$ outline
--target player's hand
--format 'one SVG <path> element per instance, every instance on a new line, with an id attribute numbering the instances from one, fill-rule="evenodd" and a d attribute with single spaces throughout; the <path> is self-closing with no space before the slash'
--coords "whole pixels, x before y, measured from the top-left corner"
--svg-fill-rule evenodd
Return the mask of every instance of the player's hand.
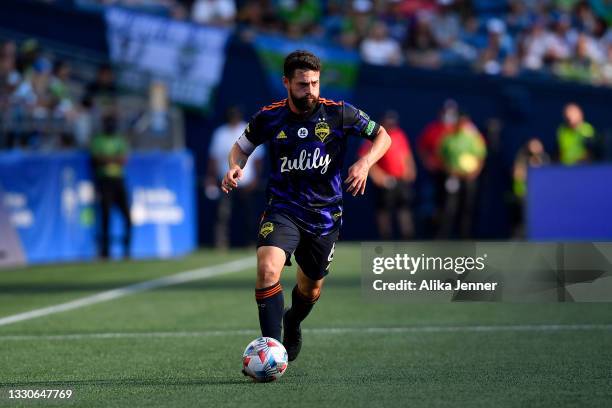
<path id="1" fill-rule="evenodd" d="M 344 183 L 349 185 L 348 186 L 346 191 L 350 193 L 354 196 L 358 194 L 364 194 L 370 166 L 367 161 L 366 157 L 362 157 L 349 168 L 348 172 L 348 176 L 344 182 Z"/>
<path id="2" fill-rule="evenodd" d="M 227 194 L 233 189 L 238 187 L 238 182 L 242 177 L 243 171 L 240 167 L 236 165 L 227 172 L 222 181 L 221 186 L 222 191 Z"/>

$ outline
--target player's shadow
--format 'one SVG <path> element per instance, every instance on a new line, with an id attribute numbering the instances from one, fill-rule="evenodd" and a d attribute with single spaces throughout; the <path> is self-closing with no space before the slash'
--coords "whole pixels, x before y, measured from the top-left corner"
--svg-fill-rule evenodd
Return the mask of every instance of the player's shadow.
<path id="1" fill-rule="evenodd" d="M 247 384 L 250 382 L 245 379 L 239 377 L 234 379 L 223 379 L 219 378 L 207 379 L 205 378 L 191 379 L 101 379 L 71 380 L 57 381 L 30 381 L 8 382 L 0 382 L 0 388 L 5 387 L 39 387 L 43 386 L 47 387 L 54 386 L 58 387 L 81 386 L 188 386 L 197 385 L 201 386 L 210 385 L 232 385 Z"/>
<path id="2" fill-rule="evenodd" d="M 31 283 L 19 283 L 5 284 L 0 287 L 0 294 L 30 294 L 53 293 L 78 292 L 98 292 L 115 289 L 143 282 L 141 281 L 128 281 L 114 282 L 87 283 L 60 282 L 54 283 L 35 284 Z M 243 279 L 222 279 L 195 281 L 178 285 L 173 285 L 154 289 L 164 291 L 179 291 L 200 290 L 205 291 L 224 290 L 245 289 L 252 290 L 254 282 L 254 274 L 253 278 Z M 360 287 L 361 281 L 359 277 L 335 277 L 330 275 L 326 280 L 326 287 L 336 287 L 343 288 Z M 295 279 L 293 275 L 289 277 L 292 281 Z"/>

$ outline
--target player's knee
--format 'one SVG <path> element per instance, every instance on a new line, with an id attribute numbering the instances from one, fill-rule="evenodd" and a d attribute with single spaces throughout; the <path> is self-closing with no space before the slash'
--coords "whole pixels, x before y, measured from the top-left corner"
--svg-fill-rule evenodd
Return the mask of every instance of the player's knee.
<path id="1" fill-rule="evenodd" d="M 259 287 L 264 287 L 272 285 L 279 281 L 280 277 L 280 269 L 275 263 L 268 259 L 263 259 L 258 261 L 257 279 Z"/>
<path id="2" fill-rule="evenodd" d="M 319 287 L 298 288 L 298 289 L 302 297 L 307 300 L 312 301 L 316 301 L 319 297 L 321 292 L 321 288 Z"/>

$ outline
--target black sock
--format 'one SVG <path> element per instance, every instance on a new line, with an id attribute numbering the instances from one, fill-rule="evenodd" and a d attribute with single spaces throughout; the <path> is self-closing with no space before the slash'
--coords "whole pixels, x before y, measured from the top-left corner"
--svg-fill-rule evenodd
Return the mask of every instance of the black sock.
<path id="1" fill-rule="evenodd" d="M 293 287 L 292 296 L 292 304 L 291 308 L 288 312 L 289 321 L 294 324 L 298 325 L 305 319 L 312 309 L 319 298 L 319 296 L 313 299 L 306 298 L 304 295 L 299 292 L 297 285 Z"/>
<path id="2" fill-rule="evenodd" d="M 255 290 L 256 301 L 258 306 L 259 319 L 262 336 L 267 337 L 271 337 L 281 342 L 281 327 L 284 305 L 284 301 L 282 287 L 278 281 L 276 284 L 268 287 Z"/>

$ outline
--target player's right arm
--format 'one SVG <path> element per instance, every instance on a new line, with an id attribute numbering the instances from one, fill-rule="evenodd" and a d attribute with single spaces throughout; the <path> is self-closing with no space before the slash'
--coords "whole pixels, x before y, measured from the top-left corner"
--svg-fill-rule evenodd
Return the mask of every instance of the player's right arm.
<path id="1" fill-rule="evenodd" d="M 261 111 L 254 115 L 243 133 L 234 144 L 231 149 L 228 158 L 229 169 L 222 180 L 221 187 L 223 192 L 228 193 L 233 189 L 238 187 L 238 182 L 242 177 L 243 173 L 243 169 L 247 162 L 249 157 L 256 147 L 265 141 L 265 134 L 262 129 L 261 122 Z"/>

